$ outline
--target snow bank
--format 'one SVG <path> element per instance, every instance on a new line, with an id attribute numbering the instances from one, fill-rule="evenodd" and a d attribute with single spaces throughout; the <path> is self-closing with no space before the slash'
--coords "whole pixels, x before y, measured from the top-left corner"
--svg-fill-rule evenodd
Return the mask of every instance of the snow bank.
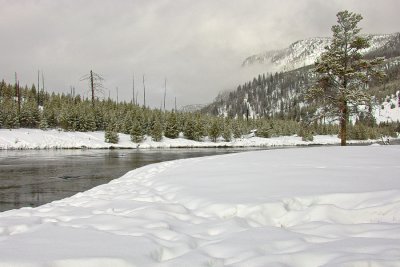
<path id="1" fill-rule="evenodd" d="M 400 266 L 400 195 L 399 162 L 400 146 L 365 146 L 361 147 L 325 147 L 259 151 L 166 162 L 146 166 L 132 171 L 120 178 L 69 198 L 34 208 L 26 208 L 0 213 L 0 266 L 141 266 L 305 266 Z"/>
<path id="2" fill-rule="evenodd" d="M 230 142 L 214 142 L 208 141 L 198 142 L 182 138 L 172 139 L 163 137 L 161 142 L 153 142 L 149 136 L 143 142 L 139 144 L 131 142 L 129 135 L 119 133 L 119 144 L 113 144 L 104 142 L 104 132 L 66 132 L 54 129 L 46 131 L 35 129 L 15 129 L 11 130 L 5 129 L 0 129 L 0 149 L 43 149 L 74 148 L 91 148 L 95 149 L 110 148 L 164 148 L 195 147 L 248 147 L 271 146 L 289 146 L 304 145 L 327 144 L 340 144 L 340 139 L 336 136 L 315 136 L 314 141 L 310 142 L 302 141 L 301 137 L 295 136 L 286 136 L 271 138 L 248 137 L 244 138 L 236 139 Z M 366 141 L 349 141 L 349 143 L 370 143 L 374 140 L 368 140 Z"/>

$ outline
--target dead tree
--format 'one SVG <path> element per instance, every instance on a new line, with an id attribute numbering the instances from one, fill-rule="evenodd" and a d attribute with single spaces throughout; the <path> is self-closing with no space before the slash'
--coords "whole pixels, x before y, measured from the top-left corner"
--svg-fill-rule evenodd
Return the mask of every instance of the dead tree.
<path id="1" fill-rule="evenodd" d="M 90 73 L 81 77 L 80 81 L 88 81 L 89 83 L 91 94 L 92 106 L 94 109 L 95 101 L 95 92 L 99 92 L 102 93 L 104 88 L 103 84 L 104 78 L 100 75 L 96 73 L 95 73 L 91 70 L 90 69 Z"/>
<path id="2" fill-rule="evenodd" d="M 132 79 L 132 87 L 133 85 L 132 90 L 132 104 L 134 105 L 136 104 L 135 99 L 135 83 L 134 78 L 134 74 L 133 72 Z"/>
<path id="3" fill-rule="evenodd" d="M 16 93 L 18 108 L 18 115 L 20 115 L 21 103 L 21 98 L 20 93 L 19 82 L 17 78 L 17 74 L 15 71 L 15 83 Z"/>
<path id="4" fill-rule="evenodd" d="M 145 80 L 145 75 L 143 75 L 143 100 L 144 98 L 143 102 L 143 106 L 145 109 L 146 105 L 146 95 Z"/>
<path id="5" fill-rule="evenodd" d="M 167 80 L 165 77 L 164 90 L 164 101 L 163 105 L 164 111 L 165 113 L 166 105 L 166 93 L 167 89 L 166 84 L 167 84 Z"/>

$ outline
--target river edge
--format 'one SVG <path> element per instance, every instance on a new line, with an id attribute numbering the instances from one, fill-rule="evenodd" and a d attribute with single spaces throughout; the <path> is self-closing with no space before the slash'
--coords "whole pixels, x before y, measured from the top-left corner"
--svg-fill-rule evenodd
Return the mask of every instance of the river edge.
<path id="1" fill-rule="evenodd" d="M 66 132 L 56 129 L 46 130 L 21 128 L 23 129 L 0 129 L 0 150 L 41 150 L 64 149 L 147 149 L 212 148 L 245 148 L 258 147 L 262 148 L 275 147 L 299 147 L 330 145 L 340 145 L 340 139 L 335 135 L 315 135 L 313 141 L 304 141 L 298 135 L 266 138 L 257 137 L 251 134 L 226 143 L 222 138 L 217 140 L 217 142 L 211 142 L 207 137 L 200 141 L 195 141 L 186 139 L 181 136 L 176 139 L 164 138 L 159 142 L 152 141 L 151 137 L 145 136 L 143 143 L 133 143 L 130 139 L 130 135 L 119 133 L 119 144 L 113 144 L 104 142 L 104 132 L 100 131 L 92 132 Z M 400 137 L 395 138 L 385 137 L 381 139 L 371 140 L 349 140 L 347 144 L 354 145 L 387 144 L 400 142 Z"/>

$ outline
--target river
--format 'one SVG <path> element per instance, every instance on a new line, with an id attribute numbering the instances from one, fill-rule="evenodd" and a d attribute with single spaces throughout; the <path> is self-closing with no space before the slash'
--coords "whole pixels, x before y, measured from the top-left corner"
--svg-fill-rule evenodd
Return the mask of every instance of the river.
<path id="1" fill-rule="evenodd" d="M 136 150 L 40 150 L 0 151 L 0 211 L 8 210 L 23 207 L 35 207 L 56 200 L 68 197 L 119 177 L 131 170 L 148 164 L 177 159 L 232 153 L 243 151 L 256 150 L 247 148 L 226 149 L 218 148 L 205 148 L 203 149 L 158 149 Z"/>

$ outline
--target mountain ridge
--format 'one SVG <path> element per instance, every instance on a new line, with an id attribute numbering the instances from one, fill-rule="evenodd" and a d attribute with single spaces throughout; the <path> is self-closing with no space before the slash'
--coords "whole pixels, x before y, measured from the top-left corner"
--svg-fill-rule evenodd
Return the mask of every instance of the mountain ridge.
<path id="1" fill-rule="evenodd" d="M 329 45 L 332 39 L 331 37 L 314 37 L 296 41 L 292 43 L 287 47 L 282 49 L 270 50 L 247 57 L 242 63 L 242 67 L 245 67 L 258 64 L 268 64 L 272 71 L 289 71 L 305 66 L 313 64 L 325 49 L 325 47 Z M 387 50 L 391 48 L 398 53 L 400 53 L 400 32 L 388 34 L 368 34 L 362 35 L 370 38 L 370 47 L 364 50 L 364 54 L 374 53 L 381 50 Z"/>

